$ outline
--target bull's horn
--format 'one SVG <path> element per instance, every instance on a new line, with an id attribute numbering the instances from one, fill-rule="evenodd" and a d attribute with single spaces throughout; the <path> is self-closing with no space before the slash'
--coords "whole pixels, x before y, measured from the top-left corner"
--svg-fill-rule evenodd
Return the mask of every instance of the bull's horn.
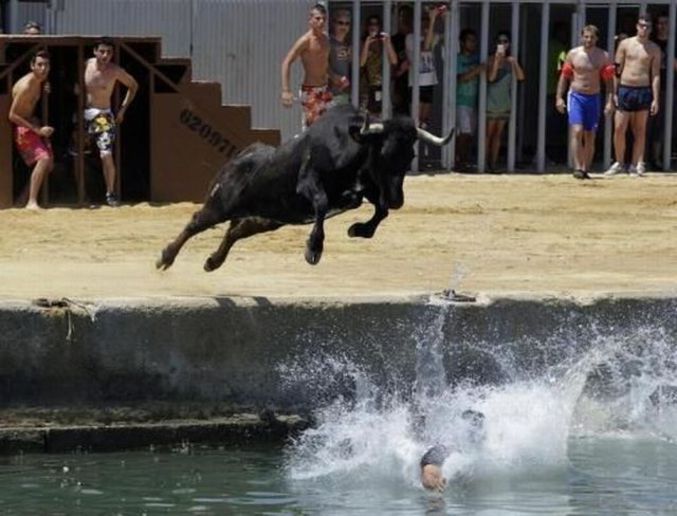
<path id="1" fill-rule="evenodd" d="M 436 136 L 425 130 L 421 128 L 417 128 L 417 132 L 420 140 L 435 146 L 441 146 L 446 145 L 450 141 L 454 134 L 455 130 L 456 129 L 452 129 L 448 135 L 444 138 Z"/>
<path id="2" fill-rule="evenodd" d="M 368 122 L 365 122 L 365 126 L 361 129 L 360 133 L 361 135 L 380 134 L 384 132 L 384 127 L 382 123 L 376 123 L 369 125 Z"/>

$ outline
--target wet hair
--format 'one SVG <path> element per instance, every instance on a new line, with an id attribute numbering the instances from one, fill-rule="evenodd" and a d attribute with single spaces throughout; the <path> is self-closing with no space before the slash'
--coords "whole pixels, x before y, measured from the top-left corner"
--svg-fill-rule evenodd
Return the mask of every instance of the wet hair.
<path id="1" fill-rule="evenodd" d="M 42 48 L 37 49 L 35 53 L 33 55 L 30 62 L 32 66 L 37 60 L 37 58 L 41 58 L 43 59 L 50 60 L 50 55 L 48 51 L 45 47 L 40 47 Z"/>
<path id="2" fill-rule="evenodd" d="M 310 12 L 314 11 L 318 11 L 320 13 L 325 16 L 327 15 L 327 11 L 326 7 L 322 4 L 321 3 L 317 3 L 311 8 Z"/>
<path id="3" fill-rule="evenodd" d="M 465 28 L 460 32 L 459 39 L 460 42 L 465 42 L 466 38 L 469 36 L 475 36 L 476 38 L 476 31 L 470 28 Z"/>
<path id="4" fill-rule="evenodd" d="M 112 38 L 105 36 L 103 37 L 102 37 L 96 41 L 94 47 L 95 49 L 101 46 L 107 46 L 113 48 L 114 46 L 114 42 Z"/>
<path id="5" fill-rule="evenodd" d="M 581 31 L 581 35 L 586 32 L 590 32 L 597 38 L 599 38 L 599 30 L 596 25 L 591 24 L 584 26 Z"/>

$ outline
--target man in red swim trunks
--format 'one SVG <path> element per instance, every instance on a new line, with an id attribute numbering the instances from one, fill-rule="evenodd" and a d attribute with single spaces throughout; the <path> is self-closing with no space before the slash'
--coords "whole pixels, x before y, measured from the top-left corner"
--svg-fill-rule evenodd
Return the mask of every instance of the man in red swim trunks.
<path id="1" fill-rule="evenodd" d="M 28 166 L 34 165 L 30 180 L 28 201 L 25 207 L 29 209 L 40 209 L 37 199 L 44 177 L 53 169 L 53 154 L 49 139 L 54 131 L 53 127 L 42 125 L 34 115 L 35 106 L 41 97 L 50 69 L 50 60 L 49 53 L 44 49 L 40 49 L 33 56 L 30 63 L 31 71 L 16 82 L 12 90 L 12 102 L 9 112 L 9 120 L 14 126 L 14 136 L 17 149 Z"/>
<path id="2" fill-rule="evenodd" d="M 326 8 L 318 3 L 312 7 L 309 16 L 309 30 L 298 39 L 289 51 L 282 63 L 282 87 L 281 102 L 286 107 L 291 107 L 293 102 L 293 95 L 290 88 L 290 66 L 300 56 L 304 69 L 304 78 L 300 97 L 304 112 L 302 123 L 304 130 L 317 120 L 330 106 L 332 95 L 328 88 L 330 43 L 327 35 L 324 31 L 327 14 Z"/>

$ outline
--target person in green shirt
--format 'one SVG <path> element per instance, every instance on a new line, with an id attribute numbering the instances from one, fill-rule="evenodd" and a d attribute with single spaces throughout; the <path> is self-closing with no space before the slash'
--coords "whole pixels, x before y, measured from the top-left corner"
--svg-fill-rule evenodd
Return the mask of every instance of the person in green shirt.
<path id="1" fill-rule="evenodd" d="M 479 78 L 486 68 L 485 64 L 479 62 L 479 57 L 477 53 L 477 35 L 473 29 L 463 29 L 459 37 L 460 49 L 457 59 L 456 119 L 456 150 L 455 171 L 460 172 L 466 171 L 470 165 L 470 155 L 477 124 L 477 105 L 479 82 Z"/>

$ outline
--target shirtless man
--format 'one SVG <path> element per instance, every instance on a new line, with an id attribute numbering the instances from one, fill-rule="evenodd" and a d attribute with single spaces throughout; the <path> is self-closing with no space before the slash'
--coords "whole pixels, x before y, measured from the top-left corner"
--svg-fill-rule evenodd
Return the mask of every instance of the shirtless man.
<path id="1" fill-rule="evenodd" d="M 608 53 L 596 46 L 599 34 L 597 27 L 593 25 L 588 25 L 582 29 L 582 45 L 571 49 L 566 57 L 557 87 L 556 98 L 556 108 L 561 114 L 568 110 L 569 124 L 571 128 L 571 146 L 574 156 L 575 170 L 573 176 L 578 179 L 590 179 L 588 173 L 594 155 L 596 130 L 599 122 L 601 108 L 600 88 L 602 79 L 605 83 L 607 99 L 604 111 L 606 116 L 613 112 L 613 80 L 615 69 L 609 58 Z M 567 104 L 562 98 L 570 80 Z"/>
<path id="2" fill-rule="evenodd" d="M 619 45 L 616 54 L 617 76 L 614 81 L 616 93 L 615 99 L 616 107 L 614 139 L 616 162 L 606 171 L 605 175 L 614 175 L 624 171 L 625 136 L 629 124 L 634 137 L 631 163 L 627 171 L 632 175 L 643 176 L 645 172 L 644 154 L 647 119 L 649 114 L 656 115 L 659 109 L 660 75 L 661 52 L 659 47 L 648 39 L 651 28 L 651 18 L 647 15 L 640 15 L 637 24 L 637 35 L 623 40 Z"/>
<path id="3" fill-rule="evenodd" d="M 310 11 L 308 23 L 310 29 L 298 39 L 291 48 L 282 63 L 282 92 L 281 96 L 282 104 L 288 108 L 292 106 L 293 96 L 289 85 L 291 64 L 300 56 L 304 69 L 304 78 L 300 96 L 304 112 L 302 123 L 304 130 L 315 122 L 319 116 L 327 110 L 332 99 L 331 93 L 328 89 L 329 63 L 330 42 L 324 30 L 327 14 L 326 8 L 320 4 L 315 4 Z"/>
<path id="4" fill-rule="evenodd" d="M 84 115 L 86 128 L 89 135 L 96 143 L 100 153 L 106 187 L 106 203 L 111 206 L 119 206 L 119 202 L 115 194 L 115 183 L 116 171 L 112 150 L 116 135 L 116 126 L 122 122 L 127 109 L 136 94 L 138 87 L 137 81 L 122 68 L 112 62 L 114 46 L 112 40 L 103 37 L 94 47 L 94 57 L 87 60 L 84 75 L 84 80 L 86 91 L 86 107 Z M 117 81 L 121 83 L 128 89 L 116 116 L 111 107 L 111 98 Z"/>
<path id="5" fill-rule="evenodd" d="M 50 56 L 46 49 L 40 49 L 33 56 L 30 63 L 31 71 L 16 82 L 12 90 L 12 102 L 8 117 L 11 123 L 15 125 L 14 134 L 16 146 L 25 162 L 29 167 L 35 165 L 31 174 L 28 201 L 25 207 L 29 209 L 39 209 L 37 198 L 45 176 L 53 169 L 53 154 L 49 139 L 54 131 L 53 127 L 42 125 L 34 115 L 35 106 L 41 97 L 50 69 Z"/>

